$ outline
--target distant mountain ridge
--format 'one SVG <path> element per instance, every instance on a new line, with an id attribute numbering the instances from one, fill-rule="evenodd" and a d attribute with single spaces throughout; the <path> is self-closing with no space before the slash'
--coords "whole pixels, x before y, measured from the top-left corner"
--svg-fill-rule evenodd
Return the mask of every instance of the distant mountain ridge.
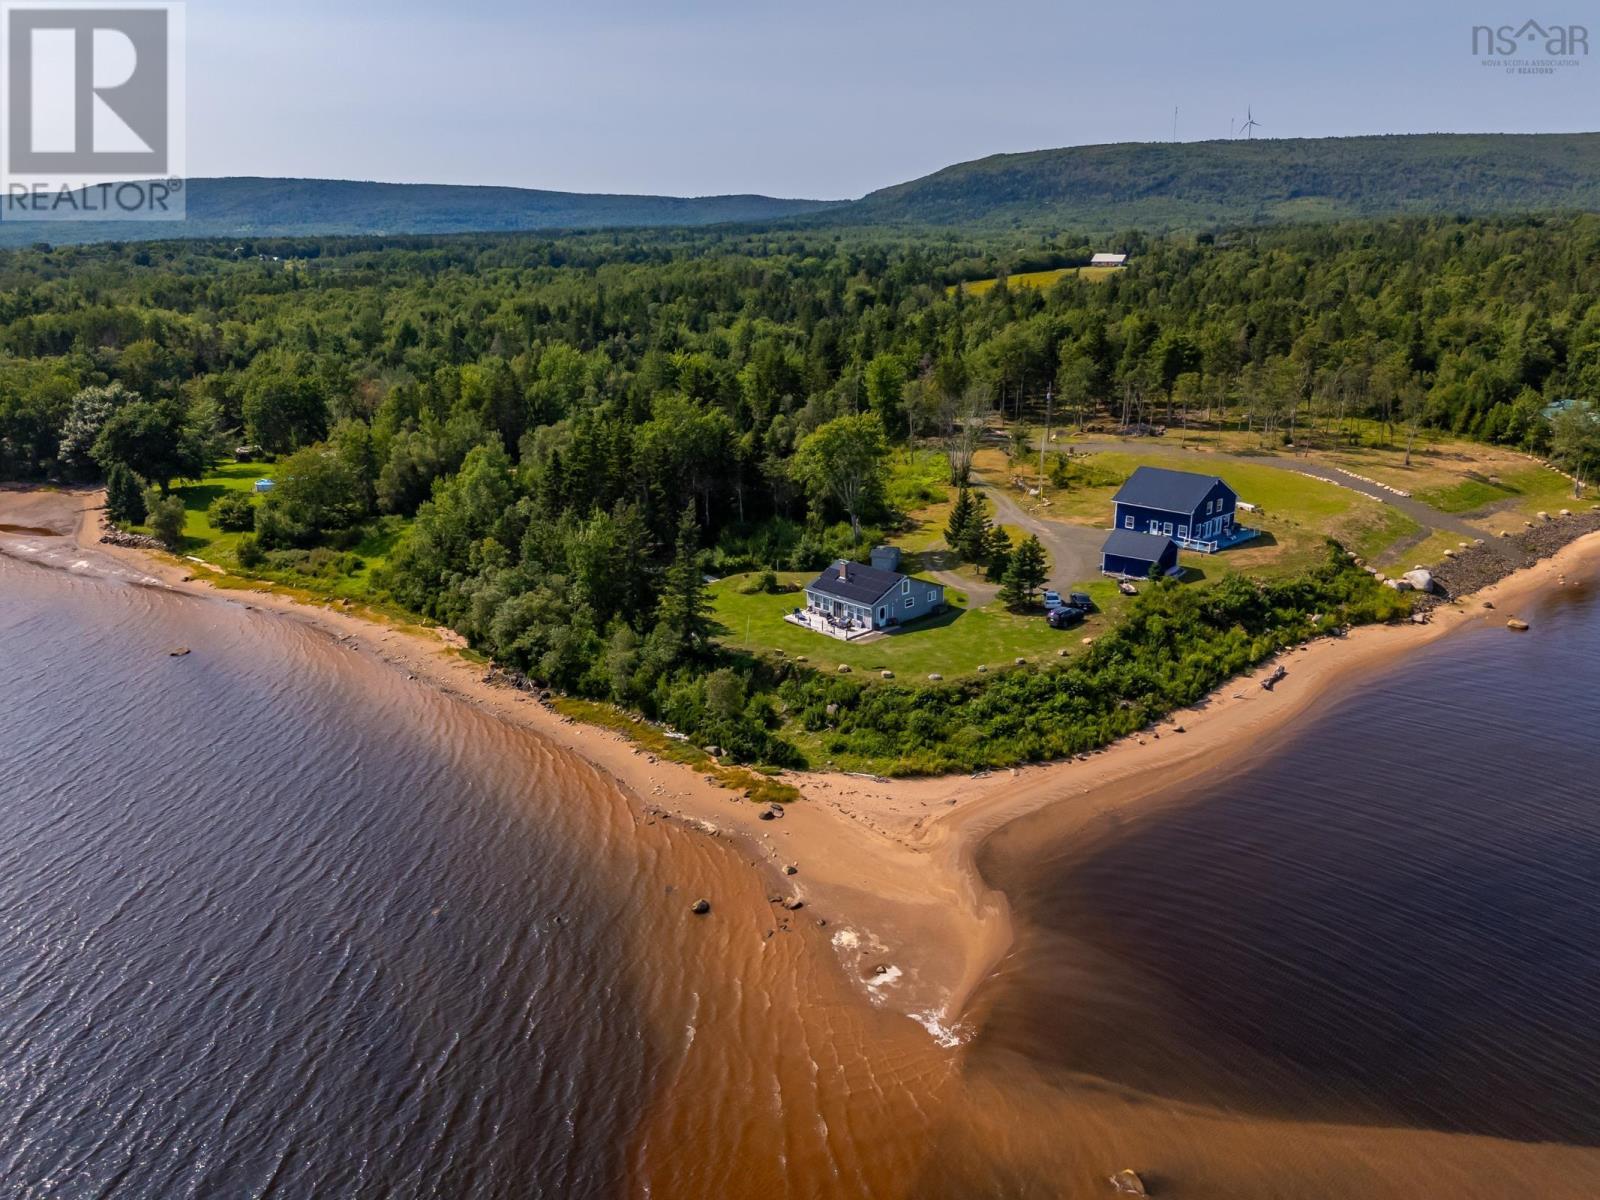
<path id="1" fill-rule="evenodd" d="M 409 184 L 337 180 L 226 177 L 190 179 L 186 185 L 186 220 L 179 222 L 45 222 L 0 220 L 0 245 L 203 238 L 261 238 L 318 235 L 432 234 L 624 227 L 679 227 L 764 221 L 818 212 L 840 202 L 747 195 L 724 195 L 686 198 L 648 195 L 592 194 L 493 186 Z"/>
<path id="2" fill-rule="evenodd" d="M 1119 143 L 997 155 L 951 166 L 848 202 L 741 195 L 695 197 L 589 194 L 503 187 L 237 177 L 188 181 L 188 220 L 180 223 L 48 223 L 0 221 L 0 246 L 118 240 L 422 234 L 761 224 L 834 225 L 861 228 L 923 227 L 1052 228 L 1094 235 L 1135 228 L 1158 232 L 1239 225 L 1417 214 L 1484 215 L 1566 210 L 1600 210 L 1600 133 L 1572 134 L 1432 134 L 1310 139 L 1268 139 L 1175 143 Z"/>
<path id="3" fill-rule="evenodd" d="M 998 155 L 947 167 L 928 176 L 874 192 L 829 217 L 865 224 L 1054 224 L 1088 231 L 1135 228 L 1159 231 L 1229 225 L 1428 213 L 1483 215 L 1496 213 L 1600 208 L 1600 133 L 1574 134 L 1435 134 L 1307 139 L 1242 139 L 1188 143 L 1120 143 Z"/>

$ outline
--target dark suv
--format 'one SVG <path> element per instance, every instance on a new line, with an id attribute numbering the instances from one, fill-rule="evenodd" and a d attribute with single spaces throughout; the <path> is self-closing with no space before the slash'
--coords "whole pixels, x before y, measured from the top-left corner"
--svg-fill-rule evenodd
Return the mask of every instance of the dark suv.
<path id="1" fill-rule="evenodd" d="M 1055 629 L 1068 629 L 1080 624 L 1085 618 L 1085 611 L 1077 606 L 1065 605 L 1048 610 L 1047 619 L 1050 626 Z"/>

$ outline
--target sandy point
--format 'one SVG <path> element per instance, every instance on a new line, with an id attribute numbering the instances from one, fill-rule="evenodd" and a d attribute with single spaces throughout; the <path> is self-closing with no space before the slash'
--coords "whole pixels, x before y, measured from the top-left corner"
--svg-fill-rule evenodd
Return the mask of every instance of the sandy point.
<path id="1" fill-rule="evenodd" d="M 974 859 L 986 836 L 1050 804 L 1068 807 L 1084 822 L 1177 791 L 1207 772 L 1238 765 L 1233 748 L 1291 722 L 1335 691 L 1458 629 L 1487 621 L 1499 624 L 1541 590 L 1600 567 L 1600 533 L 1579 539 L 1555 555 L 1480 592 L 1434 610 L 1432 623 L 1365 627 L 1286 651 L 1251 675 L 1233 680 L 1205 700 L 1103 750 L 1073 760 L 967 776 L 890 780 L 835 773 L 792 773 L 787 777 L 805 796 L 779 820 L 761 821 L 759 808 L 692 769 L 658 760 L 619 734 L 566 719 L 524 694 L 485 681 L 483 666 L 462 656 L 458 638 L 447 631 L 402 625 L 330 604 L 307 604 L 268 589 L 217 589 L 198 562 L 101 544 L 101 497 L 96 492 L 0 489 L 0 524 L 26 533 L 0 532 L 0 553 L 37 562 L 40 531 L 63 540 L 60 566 L 156 579 L 175 590 L 251 607 L 267 618 L 295 619 L 406 674 L 416 686 L 434 687 L 528 729 L 613 780 L 656 819 L 674 820 L 740 846 L 778 900 L 799 903 L 796 924 L 851 977 L 868 1001 L 914 1018 L 945 1046 L 960 1044 L 965 1001 L 1011 945 L 1012 929 L 1005 897 L 984 883 Z M 1272 692 L 1259 682 L 1279 664 L 1289 673 Z"/>

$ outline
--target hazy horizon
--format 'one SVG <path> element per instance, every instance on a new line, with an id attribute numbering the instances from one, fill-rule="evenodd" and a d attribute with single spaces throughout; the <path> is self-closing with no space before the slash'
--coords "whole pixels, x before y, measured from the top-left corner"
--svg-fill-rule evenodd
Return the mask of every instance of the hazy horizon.
<path id="1" fill-rule="evenodd" d="M 602 0 L 578 12 L 509 6 L 501 0 L 463 0 L 445 13 L 412 0 L 351 0 L 336 12 L 301 1 L 220 0 L 189 12 L 189 169 L 194 177 L 253 176 L 496 185 L 569 191 L 692 196 L 735 193 L 842 200 L 989 154 L 1109 142 L 1173 140 L 1195 142 L 1227 137 L 1251 110 L 1267 138 L 1446 132 L 1582 132 L 1600 87 L 1600 57 L 1539 77 L 1511 75 L 1472 56 L 1472 25 L 1523 22 L 1524 10 L 1465 13 L 1439 0 L 1400 8 L 1362 0 L 1333 12 L 1287 11 L 1253 0 L 1207 12 L 1169 11 L 1153 0 L 1134 0 L 1114 12 L 1027 0 L 977 10 L 940 0 L 930 5 L 861 7 L 825 0 L 802 11 L 759 11 L 718 0 L 666 11 L 631 0 Z"/>

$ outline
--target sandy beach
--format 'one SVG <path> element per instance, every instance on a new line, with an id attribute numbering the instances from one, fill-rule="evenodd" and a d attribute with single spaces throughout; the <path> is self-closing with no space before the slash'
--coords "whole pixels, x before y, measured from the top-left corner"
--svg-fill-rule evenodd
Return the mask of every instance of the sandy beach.
<path id="1" fill-rule="evenodd" d="M 1233 747 L 1292 721 L 1331 694 L 1407 653 L 1472 623 L 1503 624 L 1529 596 L 1600 564 L 1600 534 L 1579 539 L 1537 566 L 1433 611 L 1431 624 L 1369 627 L 1304 645 L 1134 737 L 1073 761 L 967 776 L 888 781 L 843 774 L 792 773 L 786 778 L 805 795 L 780 821 L 761 821 L 759 808 L 689 768 L 655 759 L 618 733 L 570 721 L 517 691 L 485 682 L 483 667 L 458 654 L 459 640 L 447 632 L 403 627 L 333 605 L 309 605 L 269 590 L 217 589 L 205 581 L 209 568 L 197 561 L 99 544 L 104 519 L 96 492 L 0 491 L 0 533 L 15 558 L 39 557 L 28 536 L 46 531 L 74 541 L 74 569 L 108 561 L 138 580 L 240 604 L 315 628 L 355 653 L 370 655 L 419 681 L 534 731 L 616 781 L 654 818 L 679 821 L 743 847 L 776 895 L 803 900 L 807 919 L 796 923 L 831 945 L 846 971 L 875 1003 L 912 1015 L 947 1045 L 959 1041 L 962 1006 L 1012 942 L 1005 897 L 985 886 L 974 865 L 975 853 L 989 834 L 1050 804 L 1067 828 L 1143 802 L 1217 767 Z M 1270 693 L 1259 680 L 1280 662 L 1289 675 Z"/>

